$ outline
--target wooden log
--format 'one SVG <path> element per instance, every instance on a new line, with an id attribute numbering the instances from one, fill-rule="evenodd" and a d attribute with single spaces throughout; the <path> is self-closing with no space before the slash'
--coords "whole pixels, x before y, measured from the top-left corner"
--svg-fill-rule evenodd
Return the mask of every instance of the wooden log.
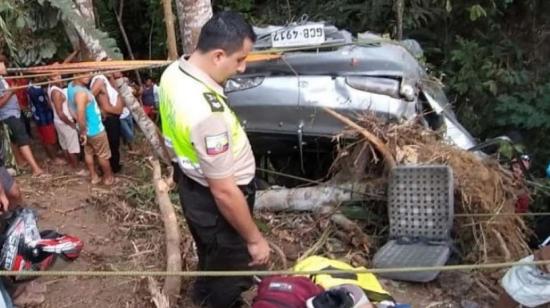
<path id="1" fill-rule="evenodd" d="M 289 189 L 285 188 L 272 188 L 268 190 L 260 190 L 256 194 L 255 210 L 284 211 L 318 211 L 324 206 L 336 204 L 343 202 L 355 200 L 364 200 L 366 195 L 360 193 L 366 190 L 366 184 L 362 183 L 345 183 L 336 185 L 322 185 L 310 187 Z"/>
<path id="2" fill-rule="evenodd" d="M 178 56 L 177 48 L 175 31 L 174 26 L 174 22 L 172 8 L 172 1 L 168 0 L 162 0 L 162 3 L 164 11 L 164 16 L 166 28 L 167 38 L 168 55 L 168 59 L 172 60 L 176 60 Z"/>
<path id="3" fill-rule="evenodd" d="M 213 15 L 212 5 L 211 0 L 175 0 L 182 3 L 183 13 L 182 19 L 184 17 L 183 36 L 182 38 L 184 46 L 184 54 L 190 54 L 195 50 L 199 35 L 203 26 Z"/>
<path id="4" fill-rule="evenodd" d="M 151 163 L 153 167 L 153 183 L 156 195 L 157 202 L 160 210 L 161 218 L 164 224 L 166 244 L 166 270 L 171 272 L 182 271 L 182 263 L 180 247 L 181 237 L 176 214 L 173 205 L 170 200 L 169 193 L 170 188 L 162 177 L 160 162 L 152 158 Z M 165 278 L 163 289 L 163 293 L 167 295 L 171 303 L 175 303 L 180 293 L 181 285 L 181 277 L 177 276 L 169 276 Z"/>

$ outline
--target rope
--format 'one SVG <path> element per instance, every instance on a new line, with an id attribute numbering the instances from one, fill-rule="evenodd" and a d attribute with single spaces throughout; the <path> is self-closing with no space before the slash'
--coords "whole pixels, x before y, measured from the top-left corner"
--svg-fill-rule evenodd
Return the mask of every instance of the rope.
<path id="1" fill-rule="evenodd" d="M 102 70 L 103 69 L 93 68 L 85 68 L 81 69 L 62 69 L 55 71 L 44 73 L 31 74 L 27 75 L 26 74 L 22 75 L 4 76 L 3 78 L 7 80 L 12 79 L 27 79 L 41 77 L 47 77 L 57 75 L 64 75 L 91 72 L 89 73 L 96 72 L 101 72 Z M 118 69 L 131 68 L 129 67 L 119 67 Z M 142 67 L 137 67 L 139 68 L 143 67 L 147 68 L 150 66 L 140 66 Z M 134 70 L 133 66 L 131 70 Z"/>
<path id="2" fill-rule="evenodd" d="M 460 217 L 458 218 L 467 217 L 485 217 L 506 216 L 510 216 L 527 217 L 548 216 L 550 216 L 550 212 L 534 212 L 530 213 L 468 213 L 454 214 L 454 217 Z"/>
<path id="3" fill-rule="evenodd" d="M 43 82 L 33 83 L 33 85 L 38 86 L 46 85 L 67 81 L 71 81 L 78 78 L 80 78 L 83 76 L 73 77 L 75 76 L 61 79 L 54 81 L 47 81 Z M 115 70 L 105 71 L 101 74 L 112 74 L 112 73 L 128 71 L 137 69 L 135 68 L 137 67 L 133 67 L 131 68 L 119 69 Z M 20 89 L 24 89 L 28 88 L 28 85 L 24 85 L 22 86 L 10 87 L 9 90 L 11 91 L 15 91 Z M 154 68 L 157 66 L 143 66 L 139 68 Z M 90 74 L 86 74 L 86 76 L 93 76 L 98 74 L 96 73 L 88 73 Z M 97 70 L 93 71 L 97 73 Z"/>
<path id="4" fill-rule="evenodd" d="M 57 64 L 21 68 L 15 67 L 6 69 L 8 73 L 39 73 L 43 72 L 52 73 L 57 73 L 62 72 L 65 74 L 87 70 L 91 71 L 128 68 L 132 67 L 132 70 L 151 67 L 161 67 L 173 63 L 173 61 L 143 60 L 125 60 L 121 61 L 94 61 L 73 63 Z M 246 58 L 247 63 L 273 60 L 281 58 L 282 54 L 274 51 L 268 51 L 270 52 L 252 53 Z M 27 78 L 30 76 L 40 77 L 49 74 L 35 74 L 26 76 Z M 11 76 L 6 79 L 24 78 L 20 76 Z"/>
<path id="5" fill-rule="evenodd" d="M 133 69 L 144 66 L 146 67 L 153 66 L 165 66 L 170 64 L 174 61 L 142 60 L 126 60 L 122 61 L 96 61 L 72 63 L 48 65 L 44 66 L 39 66 L 20 68 L 7 68 L 7 72 L 11 73 L 24 72 L 56 72 L 60 70 L 77 69 L 116 69 L 134 67 Z"/>
<path id="6" fill-rule="evenodd" d="M 310 275 L 325 274 L 330 275 L 347 274 L 351 273 L 356 274 L 372 273 L 370 274 L 396 273 L 413 272 L 436 271 L 480 270 L 484 270 L 506 268 L 517 266 L 529 266 L 550 265 L 550 260 L 543 261 L 523 262 L 510 262 L 479 264 L 471 264 L 455 265 L 414 267 L 392 268 L 361 269 L 339 270 L 329 270 L 301 271 L 285 270 L 263 271 L 177 271 L 173 272 L 163 271 L 39 271 L 35 272 L 31 271 L 0 271 L 0 276 L 40 276 L 91 277 L 141 277 L 145 276 L 154 277 L 166 277 L 170 276 L 191 277 L 224 277 L 247 276 L 295 275 Z"/>
<path id="7" fill-rule="evenodd" d="M 53 73 L 43 73 L 24 75 L 19 75 L 7 76 L 3 76 L 3 79 L 7 80 L 16 79 L 28 79 L 40 77 L 48 77 L 54 75 L 55 73 L 51 72 Z M 91 71 L 88 69 L 83 69 L 85 70 L 73 71 L 69 72 L 72 74 L 82 72 L 86 72 Z M 60 74 L 68 74 L 70 73 L 66 73 L 62 72 L 64 73 L 57 73 Z"/>

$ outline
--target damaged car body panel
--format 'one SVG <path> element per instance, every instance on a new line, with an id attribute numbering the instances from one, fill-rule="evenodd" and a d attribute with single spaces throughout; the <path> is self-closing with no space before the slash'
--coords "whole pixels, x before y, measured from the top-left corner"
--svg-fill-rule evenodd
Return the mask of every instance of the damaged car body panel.
<path id="1" fill-rule="evenodd" d="M 255 152 L 260 155 L 273 153 L 277 144 L 292 143 L 292 150 L 302 151 L 310 145 L 310 141 L 333 136 L 341 132 L 344 127 L 339 121 L 323 111 L 321 107 L 327 107 L 351 117 L 371 112 L 388 121 L 397 121 L 418 119 L 428 127 L 445 133 L 451 142 L 466 149 L 476 144 L 473 139 L 454 117 L 440 85 L 429 82 L 424 68 L 408 50 L 398 43 L 380 39 L 376 42 L 353 42 L 349 39 L 338 45 L 322 46 L 312 49 L 285 52 L 280 59 L 250 63 L 245 73 L 227 81 L 226 90 L 230 104 L 238 115 L 251 139 Z M 258 44 L 265 47 L 265 41 L 260 40 Z M 425 112 L 432 114 L 424 119 Z M 350 36 L 344 33 L 341 37 L 346 38 Z"/>
<path id="2" fill-rule="evenodd" d="M 445 106 L 449 106 L 449 105 L 445 95 L 440 87 L 425 87 L 422 93 L 433 111 L 443 122 L 445 130 L 444 135 L 450 142 L 463 149 L 469 150 L 476 146 L 475 140 L 471 135 L 458 121 L 454 113 Z"/>

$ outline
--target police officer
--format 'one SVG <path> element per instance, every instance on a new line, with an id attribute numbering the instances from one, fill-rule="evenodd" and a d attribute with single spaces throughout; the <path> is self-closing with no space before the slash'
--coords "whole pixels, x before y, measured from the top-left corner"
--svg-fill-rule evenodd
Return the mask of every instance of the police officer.
<path id="1" fill-rule="evenodd" d="M 171 152 L 175 166 L 175 174 L 184 215 L 196 245 L 200 270 L 246 270 L 268 263 L 270 251 L 269 245 L 258 229 L 252 217 L 255 192 L 254 180 L 255 160 L 248 139 L 237 117 L 229 107 L 222 86 L 229 77 L 245 70 L 245 59 L 250 52 L 256 37 L 251 26 L 236 12 L 222 12 L 211 18 L 202 28 L 196 50 L 188 57 L 183 57 L 164 70 L 160 83 L 160 112 L 165 143 Z M 192 296 L 195 303 L 206 307 L 241 307 L 240 294 L 252 285 L 251 277 L 213 277 L 209 278 L 198 278 L 195 283 Z"/>

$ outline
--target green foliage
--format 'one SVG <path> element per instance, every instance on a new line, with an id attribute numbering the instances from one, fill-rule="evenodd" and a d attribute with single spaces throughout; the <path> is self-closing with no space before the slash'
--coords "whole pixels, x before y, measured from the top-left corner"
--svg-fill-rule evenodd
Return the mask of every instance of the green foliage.
<path id="1" fill-rule="evenodd" d="M 58 15 L 57 11 L 46 5 L 41 7 L 37 1 L 21 1 L 11 0 L 0 3 L 0 27 L 2 30 L 2 39 L 0 39 L 0 48 L 9 50 L 16 63 L 24 65 L 30 65 L 39 63 L 44 59 L 49 59 L 57 52 L 59 43 L 54 37 L 54 33 L 61 29 L 58 24 Z"/>
<path id="2" fill-rule="evenodd" d="M 470 15 L 470 19 L 471 21 L 475 21 L 480 18 L 485 17 L 487 16 L 487 12 L 485 10 L 481 5 L 477 4 L 475 4 L 468 8 L 469 13 Z"/>
<path id="3" fill-rule="evenodd" d="M 158 0 L 126 0 L 122 16 L 122 21 L 136 59 L 166 59 L 166 32 L 163 15 L 163 9 Z M 119 9 L 119 0 L 96 0 L 94 2 L 97 13 L 96 18 L 100 28 L 106 32 L 117 41 L 117 45 L 123 50 L 126 59 L 129 56 L 119 28 L 114 11 Z M 150 46 L 149 44 L 149 34 L 152 33 L 151 38 Z"/>
<path id="4" fill-rule="evenodd" d="M 120 58 L 121 54 L 117 47 L 117 43 L 105 33 L 96 29 L 94 25 L 86 21 L 75 12 L 72 0 L 26 0 L 5 0 L 0 5 L 0 28 L 2 32 L 0 39 L 0 50 L 7 49 L 16 63 L 25 66 L 34 65 L 47 62 L 54 58 L 63 58 L 71 49 L 70 44 L 65 35 L 59 35 L 60 33 L 65 34 L 62 18 L 75 22 L 83 28 L 85 32 L 92 37 L 96 38 L 112 58 Z"/>
<path id="5" fill-rule="evenodd" d="M 71 23 L 76 25 L 84 31 L 89 36 L 97 40 L 106 52 L 108 56 L 114 59 L 121 59 L 122 55 L 115 40 L 109 37 L 107 33 L 97 29 L 94 23 L 85 19 L 76 12 L 72 0 L 49 0 L 52 6 L 58 9 L 62 14 L 64 19 Z"/>
<path id="6" fill-rule="evenodd" d="M 497 119 L 497 124 L 504 126 L 510 126 L 529 130 L 534 129 L 550 129 L 550 82 L 522 91 L 516 91 L 510 94 L 499 95 L 497 98 L 498 103 L 495 110 L 498 114 Z"/>
<path id="7" fill-rule="evenodd" d="M 15 52 L 16 48 L 16 44 L 13 40 L 13 36 L 6 21 L 7 15 L 13 11 L 13 7 L 8 4 L 10 3 L 6 2 L 4 3 L 0 3 L 0 30 L 2 34 L 0 38 L 0 49 L 7 48 L 11 53 Z"/>

